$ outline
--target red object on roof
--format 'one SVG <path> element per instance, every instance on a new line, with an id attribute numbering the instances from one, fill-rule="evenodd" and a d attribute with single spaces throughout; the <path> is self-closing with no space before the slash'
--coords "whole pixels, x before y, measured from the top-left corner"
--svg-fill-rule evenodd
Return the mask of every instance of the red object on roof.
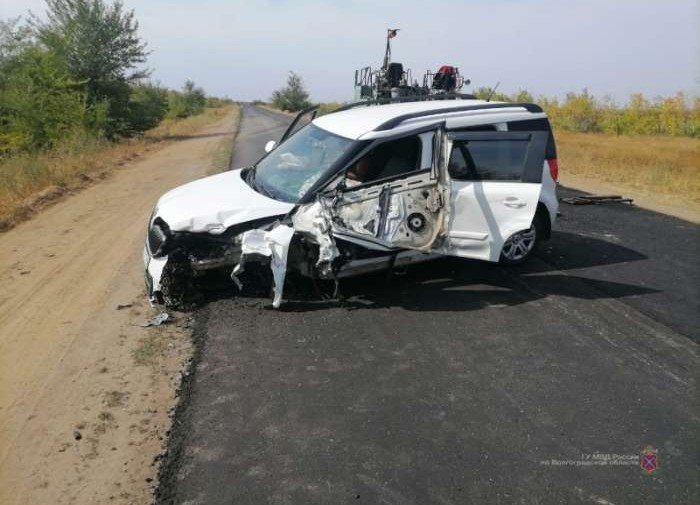
<path id="1" fill-rule="evenodd" d="M 442 65 L 439 69 L 437 73 L 442 74 L 450 74 L 455 73 L 455 68 L 452 66 L 446 65 Z"/>

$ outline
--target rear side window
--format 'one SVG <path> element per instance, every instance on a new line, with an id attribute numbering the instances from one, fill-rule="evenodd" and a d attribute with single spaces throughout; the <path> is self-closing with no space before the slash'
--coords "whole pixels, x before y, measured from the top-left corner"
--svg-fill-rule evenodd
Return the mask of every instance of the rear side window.
<path id="1" fill-rule="evenodd" d="M 507 127 L 508 131 L 543 131 L 548 132 L 548 138 L 546 146 L 545 157 L 547 159 L 556 159 L 557 157 L 556 146 L 553 134 L 548 119 L 544 118 L 536 119 L 517 121 L 508 122 Z"/>
<path id="2" fill-rule="evenodd" d="M 448 166 L 448 172 L 453 179 L 466 180 L 520 181 L 524 171 L 529 144 L 528 140 L 525 138 L 521 140 L 481 140 L 455 141 L 453 147 Z"/>

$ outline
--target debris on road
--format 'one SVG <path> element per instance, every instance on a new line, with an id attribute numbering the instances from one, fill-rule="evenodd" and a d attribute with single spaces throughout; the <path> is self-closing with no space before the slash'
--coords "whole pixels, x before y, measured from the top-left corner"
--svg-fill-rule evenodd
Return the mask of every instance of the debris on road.
<path id="1" fill-rule="evenodd" d="M 188 329 L 192 327 L 193 322 L 192 318 L 187 318 L 186 320 L 182 321 L 176 323 L 176 327 L 179 328 Z"/>
<path id="2" fill-rule="evenodd" d="M 130 308 L 134 305 L 131 303 L 127 303 L 125 304 L 117 304 L 115 308 L 115 310 L 122 310 L 126 308 Z"/>
<path id="3" fill-rule="evenodd" d="M 628 198 L 624 198 L 620 195 L 602 195 L 598 196 L 594 195 L 585 195 L 581 196 L 576 196 L 568 198 L 561 198 L 560 201 L 571 205 L 597 205 L 603 203 L 625 203 L 632 204 L 634 199 Z"/>
<path id="4" fill-rule="evenodd" d="M 143 323 L 139 326 L 144 327 L 159 326 L 166 323 L 170 319 L 170 315 L 164 311 Z"/>

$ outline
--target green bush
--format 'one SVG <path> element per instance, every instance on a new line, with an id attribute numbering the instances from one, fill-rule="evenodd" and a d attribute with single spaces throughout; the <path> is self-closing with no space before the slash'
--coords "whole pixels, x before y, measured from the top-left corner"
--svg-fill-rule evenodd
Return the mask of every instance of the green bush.
<path id="1" fill-rule="evenodd" d="M 142 59 L 144 47 L 136 35 L 136 23 L 131 12 L 124 12 L 121 3 L 107 4 L 102 0 L 49 0 L 48 21 L 27 26 L 20 24 L 19 20 L 0 21 L 0 157 L 70 145 L 80 146 L 91 142 L 88 137 L 97 141 L 137 135 L 158 125 L 164 117 L 184 118 L 203 112 L 207 105 L 218 106 L 231 101 L 207 97 L 202 89 L 188 80 L 181 91 L 172 91 L 141 80 L 142 72 L 130 72 Z"/>
<path id="2" fill-rule="evenodd" d="M 271 99 L 272 105 L 277 108 L 286 111 L 295 112 L 310 106 L 309 98 L 309 94 L 305 89 L 301 77 L 290 71 L 288 78 L 286 87 L 273 92 Z"/>
<path id="3" fill-rule="evenodd" d="M 109 2 L 105 0 L 47 0 L 46 21 L 32 15 L 31 23 L 36 39 L 62 62 L 66 70 L 78 81 L 82 82 L 87 105 L 108 102 L 107 119 L 104 132 L 109 138 L 128 135 L 133 131 L 129 121 L 131 85 L 148 75 L 147 71 L 137 68 L 146 61 L 148 51 L 138 35 L 138 24 L 132 11 L 127 11 L 120 0 Z"/>
<path id="4" fill-rule="evenodd" d="M 661 97 L 650 100 L 641 94 L 633 94 L 626 105 L 618 105 L 608 98 L 598 99 L 584 89 L 581 93 L 568 93 L 563 100 L 540 97 L 535 100 L 530 93 L 524 90 L 512 95 L 492 93 L 491 101 L 535 102 L 542 106 L 555 127 L 564 130 L 576 132 L 594 132 L 618 134 L 666 135 L 696 137 L 700 137 L 700 98 L 695 97 L 691 100 L 681 92 L 671 97 Z M 479 88 L 474 93 L 478 98 L 485 99 L 491 92 L 490 88 Z"/>
<path id="5" fill-rule="evenodd" d="M 128 104 L 128 121 L 129 127 L 133 133 L 142 133 L 156 126 L 161 122 L 168 112 L 168 94 L 167 90 L 159 86 L 148 83 L 136 85 L 132 88 Z"/>
<path id="6" fill-rule="evenodd" d="M 227 97 L 222 98 L 210 96 L 206 97 L 206 108 L 216 108 L 232 104 L 233 100 Z"/>
<path id="7" fill-rule="evenodd" d="M 170 91 L 168 96 L 169 108 L 167 116 L 171 118 L 184 118 L 202 113 L 205 110 L 207 102 L 206 96 L 203 90 L 195 85 L 194 81 L 187 80 L 181 92 L 175 91 Z"/>
<path id="8" fill-rule="evenodd" d="M 29 47 L 22 52 L 21 56 L 12 66 L 12 72 L 4 76 L 0 92 L 0 155 L 52 146 L 56 144 L 66 137 L 78 134 L 90 126 L 90 112 L 85 105 L 85 96 L 80 87 L 65 70 L 57 59 L 50 53 L 37 47 Z"/>

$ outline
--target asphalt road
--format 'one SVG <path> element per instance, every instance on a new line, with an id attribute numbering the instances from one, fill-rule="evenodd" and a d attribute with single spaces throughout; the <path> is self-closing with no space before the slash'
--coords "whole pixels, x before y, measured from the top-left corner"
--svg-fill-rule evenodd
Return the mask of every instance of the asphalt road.
<path id="1" fill-rule="evenodd" d="M 700 242 L 700 227 L 639 208 L 611 205 L 591 207 L 562 207 L 563 215 L 550 243 L 529 265 L 514 270 L 474 261 L 447 259 L 411 268 L 400 276 L 373 275 L 343 282 L 344 304 L 300 296 L 271 311 L 269 298 L 218 299 L 196 314 L 197 353 L 193 372 L 185 381 L 157 496 L 161 503 L 213 504 L 382 503 L 392 504 L 533 503 L 596 503 L 600 504 L 699 503 L 698 412 L 695 387 L 699 330 L 697 249 Z M 240 167 L 258 159 L 264 145 L 290 119 L 246 105 L 234 163 Z M 659 468 L 649 476 L 640 469 L 637 456 L 648 445 L 658 450 Z"/>

